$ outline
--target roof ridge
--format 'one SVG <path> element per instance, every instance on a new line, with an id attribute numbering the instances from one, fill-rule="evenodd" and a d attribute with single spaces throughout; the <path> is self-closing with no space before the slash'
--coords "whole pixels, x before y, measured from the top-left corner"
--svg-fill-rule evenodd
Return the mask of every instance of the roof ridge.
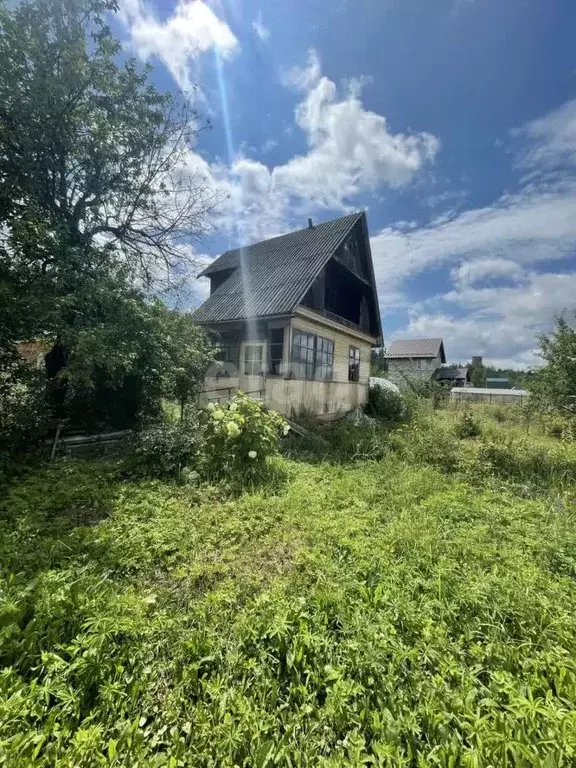
<path id="1" fill-rule="evenodd" d="M 223 281 L 193 314 L 199 323 L 207 323 L 291 313 L 302 300 L 313 281 L 346 238 L 365 217 L 365 212 L 358 212 L 327 221 L 315 226 L 308 237 L 306 228 L 292 233 L 247 247 L 246 261 L 247 269 L 243 276 L 238 269 L 238 251 L 222 255 L 220 268 L 207 273 L 217 274 L 223 270 L 230 270 Z M 246 297 L 246 283 L 250 286 L 249 307 Z M 369 240 L 367 246 L 369 255 Z"/>
<path id="2" fill-rule="evenodd" d="M 309 225 L 296 230 L 292 230 L 287 232 L 244 245 L 240 245 L 234 248 L 230 248 L 223 252 L 219 255 L 199 273 L 198 277 L 209 275 L 218 262 L 233 254 L 241 251 L 259 247 L 266 243 L 274 243 L 280 239 L 290 237 L 310 230 L 314 231 L 320 228 L 348 218 L 358 219 L 366 211 L 356 211 L 356 212 L 342 216 L 332 218 L 315 224 L 311 227 Z M 227 269 L 233 267 L 224 267 L 221 269 Z"/>
<path id="3" fill-rule="evenodd" d="M 220 255 L 224 255 L 239 250 L 251 248 L 265 243 L 272 242 L 281 238 L 300 233 L 310 229 L 314 230 L 318 227 L 348 218 L 353 216 L 356 217 L 361 215 L 362 211 L 359 211 L 352 214 L 348 214 L 330 219 L 325 220 L 316 224 L 311 227 L 308 225 L 299 229 L 289 231 L 282 234 L 267 238 L 245 245 L 240 245 L 235 248 L 228 249 Z"/>

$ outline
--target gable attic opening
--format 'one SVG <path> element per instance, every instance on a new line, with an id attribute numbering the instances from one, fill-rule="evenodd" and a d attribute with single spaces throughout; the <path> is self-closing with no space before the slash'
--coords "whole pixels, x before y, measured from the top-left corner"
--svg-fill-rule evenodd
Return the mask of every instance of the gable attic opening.
<path id="1" fill-rule="evenodd" d="M 338 318 L 369 334 L 377 336 L 379 332 L 379 326 L 375 308 L 378 306 L 370 276 L 369 259 L 362 222 L 358 221 L 349 235 L 336 251 L 318 276 L 302 301 L 302 305 L 327 315 L 334 315 Z"/>

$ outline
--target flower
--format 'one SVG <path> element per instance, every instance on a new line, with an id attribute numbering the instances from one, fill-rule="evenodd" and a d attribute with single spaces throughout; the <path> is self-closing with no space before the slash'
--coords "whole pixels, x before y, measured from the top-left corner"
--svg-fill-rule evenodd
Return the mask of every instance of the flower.
<path id="1" fill-rule="evenodd" d="M 216 421 L 220 421 L 224 418 L 224 414 L 222 410 L 220 409 L 214 409 L 212 416 L 212 418 Z"/>
<path id="2" fill-rule="evenodd" d="M 234 412 L 237 411 L 238 407 L 236 403 L 231 403 L 229 407 L 230 412 Z"/>
<path id="3" fill-rule="evenodd" d="M 257 456 L 257 452 L 254 450 L 250 450 L 248 453 L 249 458 L 251 459 L 255 459 Z"/>
<path id="4" fill-rule="evenodd" d="M 286 423 L 283 427 L 283 435 L 286 436 L 290 430 L 290 426 Z"/>
<path id="5" fill-rule="evenodd" d="M 233 438 L 237 437 L 240 433 L 240 429 L 236 423 L 231 421 L 226 425 L 226 429 L 229 437 Z"/>
<path id="6" fill-rule="evenodd" d="M 212 411 L 215 409 L 215 405 L 213 402 L 209 402 L 206 407 L 208 411 L 209 410 Z"/>

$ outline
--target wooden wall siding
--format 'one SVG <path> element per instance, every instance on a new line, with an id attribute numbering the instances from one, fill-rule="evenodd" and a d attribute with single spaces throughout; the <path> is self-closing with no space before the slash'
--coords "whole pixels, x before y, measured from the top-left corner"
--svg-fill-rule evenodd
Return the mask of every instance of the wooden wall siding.
<path id="1" fill-rule="evenodd" d="M 318 416 L 326 416 L 346 413 L 367 401 L 368 385 L 359 383 L 343 382 L 330 382 L 296 379 L 268 378 L 266 382 L 266 390 L 265 401 L 266 405 L 289 417 L 305 412 Z"/>
<path id="2" fill-rule="evenodd" d="M 370 376 L 370 364 L 371 344 L 361 340 L 352 335 L 347 333 L 345 328 L 338 330 L 318 322 L 300 317 L 295 317 L 292 321 L 292 331 L 296 329 L 315 334 L 334 341 L 334 367 L 333 380 L 339 382 L 348 382 L 349 347 L 354 346 L 360 349 L 360 372 L 359 383 L 367 384 Z"/>
<path id="3" fill-rule="evenodd" d="M 360 222 L 358 222 L 352 233 L 338 249 L 319 274 L 301 302 L 302 306 L 325 313 L 329 312 L 345 320 L 358 329 L 370 335 L 378 336 L 377 300 L 374 304 L 374 290 L 371 284 L 369 260 Z"/>
<path id="4" fill-rule="evenodd" d="M 365 280 L 369 279 L 368 259 L 363 239 L 360 235 L 360 224 L 357 223 L 351 233 L 345 241 L 337 250 L 335 254 L 335 258 L 352 272 Z"/>
<path id="5" fill-rule="evenodd" d="M 308 318 L 294 317 L 287 327 L 282 321 L 269 324 L 275 327 L 285 326 L 283 376 L 268 376 L 266 370 L 268 359 L 268 342 L 264 341 L 265 374 L 261 376 L 245 376 L 243 372 L 244 350 L 247 341 L 242 341 L 240 351 L 240 368 L 238 375 L 218 378 L 210 376 L 206 379 L 201 402 L 225 402 L 233 397 L 238 389 L 250 393 L 255 397 L 261 396 L 267 406 L 289 417 L 304 411 L 320 416 L 334 415 L 347 412 L 366 402 L 368 395 L 371 343 L 347 332 L 345 328 L 339 329 Z M 291 378 L 289 374 L 293 333 L 296 329 L 332 340 L 334 345 L 333 381 L 320 381 Z M 351 345 L 360 349 L 360 382 L 348 382 L 349 349 Z M 267 339 L 268 333 L 261 329 L 261 339 Z"/>

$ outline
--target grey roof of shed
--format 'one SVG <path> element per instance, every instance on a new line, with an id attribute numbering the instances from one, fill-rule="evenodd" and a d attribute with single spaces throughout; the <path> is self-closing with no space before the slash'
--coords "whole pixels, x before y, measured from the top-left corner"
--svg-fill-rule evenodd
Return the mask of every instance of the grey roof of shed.
<path id="1" fill-rule="evenodd" d="M 245 247 L 225 252 L 199 275 L 204 276 L 228 269 L 236 269 L 227 280 L 194 312 L 193 317 L 198 323 L 215 323 L 257 317 L 291 314 L 302 299 L 314 280 L 359 219 L 365 219 L 365 214 L 361 212 L 325 222 Z M 243 269 L 237 269 L 242 263 Z"/>
<path id="2" fill-rule="evenodd" d="M 440 380 L 458 380 L 460 379 L 469 380 L 469 375 L 467 367 L 459 367 L 454 366 L 450 367 L 438 368 L 435 373 L 436 378 Z"/>
<path id="3" fill-rule="evenodd" d="M 446 360 L 442 338 L 431 338 L 429 339 L 395 340 L 390 346 L 386 354 L 386 358 L 435 358 L 440 352 L 442 363 L 446 362 Z"/>

